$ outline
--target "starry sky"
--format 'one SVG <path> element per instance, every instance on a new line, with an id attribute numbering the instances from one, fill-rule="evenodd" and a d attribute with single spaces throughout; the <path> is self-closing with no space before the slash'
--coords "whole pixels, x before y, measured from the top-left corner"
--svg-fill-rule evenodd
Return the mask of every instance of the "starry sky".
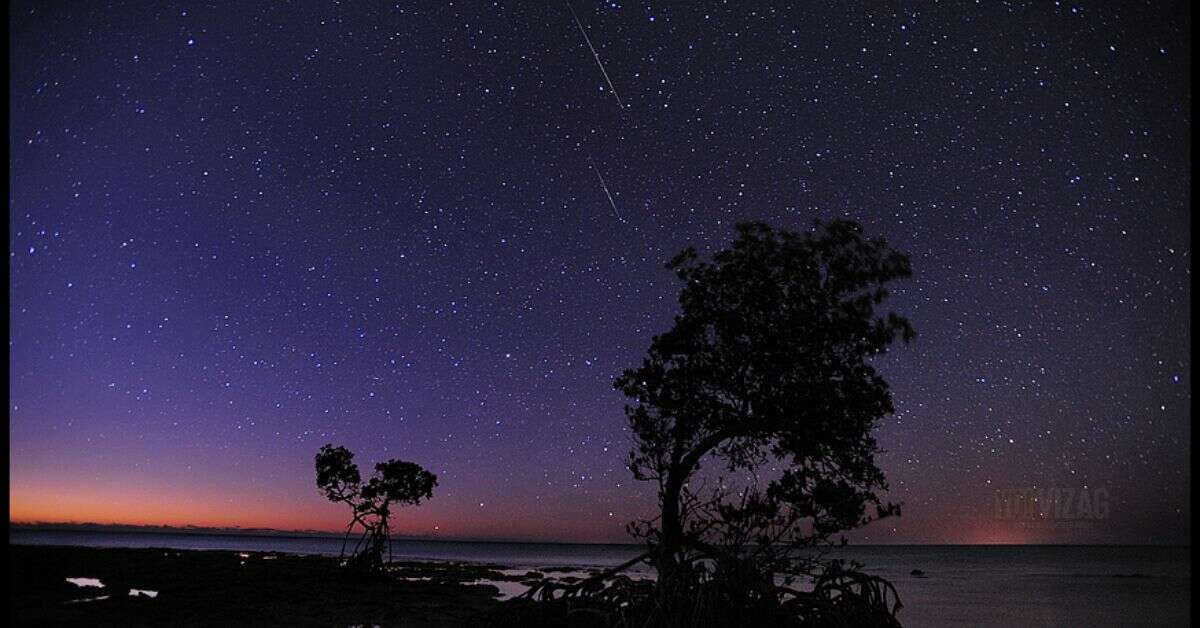
<path id="1" fill-rule="evenodd" d="M 390 456 L 419 462 L 440 476 L 433 501 L 399 512 L 393 529 L 408 536 L 625 542 L 624 524 L 654 508 L 653 486 L 635 482 L 624 466 L 630 443 L 613 377 L 634 365 L 675 314 L 678 285 L 662 264 L 689 243 L 708 253 L 730 242 L 735 222 L 754 219 L 797 231 L 816 218 L 852 218 L 912 256 L 914 273 L 890 302 L 913 321 L 919 338 L 876 362 L 894 390 L 896 410 L 877 430 L 882 467 L 905 514 L 850 535 L 863 543 L 1182 542 L 1190 524 L 1190 13 L 1183 3 L 807 3 L 795 7 L 748 2 L 56 3 L 22 1 L 10 8 L 10 520 L 335 529 L 347 518 L 314 487 L 313 455 L 326 442 L 348 446 L 365 469 Z M 1104 516 L 1015 522 L 996 515 L 996 494 L 1028 488 L 1069 490 L 1107 500 Z"/>

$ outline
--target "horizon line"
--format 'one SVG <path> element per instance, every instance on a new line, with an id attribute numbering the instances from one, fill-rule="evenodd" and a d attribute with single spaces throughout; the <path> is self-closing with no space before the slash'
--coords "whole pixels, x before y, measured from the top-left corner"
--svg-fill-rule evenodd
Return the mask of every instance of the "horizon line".
<path id="1" fill-rule="evenodd" d="M 123 524 L 119 523 L 18 521 L 9 520 L 10 530 L 14 528 L 44 531 L 84 531 L 104 533 L 135 532 L 154 534 L 182 533 L 187 534 L 208 534 L 222 536 L 249 536 L 295 538 L 341 538 L 344 532 L 311 529 L 303 530 L 232 526 L 199 526 L 191 524 L 180 526 L 161 524 Z M 861 543 L 848 543 L 843 546 L 835 544 L 816 546 L 821 549 L 837 549 L 844 547 L 1089 547 L 1191 547 L 1191 543 L 1152 542 L 1134 543 L 1130 542 L 1076 543 L 1067 542 L 1023 543 L 884 542 L 865 542 Z M 441 537 L 406 535 L 391 535 L 391 541 L 409 541 L 461 543 L 581 545 L 622 545 L 639 546 L 643 543 L 633 542 L 538 540 L 522 540 L 487 538 Z"/>

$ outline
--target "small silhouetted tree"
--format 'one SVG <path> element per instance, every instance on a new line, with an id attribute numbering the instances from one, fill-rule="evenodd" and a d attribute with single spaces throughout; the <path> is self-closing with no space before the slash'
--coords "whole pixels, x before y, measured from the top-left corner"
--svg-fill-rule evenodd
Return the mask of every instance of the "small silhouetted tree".
<path id="1" fill-rule="evenodd" d="M 385 548 L 390 561 L 390 519 L 392 505 L 417 505 L 423 499 L 431 498 L 433 489 L 437 483 L 437 476 L 414 463 L 394 459 L 376 464 L 374 475 L 364 484 L 357 466 L 353 461 L 354 454 L 344 447 L 327 444 L 321 448 L 315 459 L 318 488 L 332 501 L 346 504 L 351 508 L 352 518 L 343 540 L 341 555 L 345 555 L 346 545 L 356 525 L 363 529 L 351 553 L 350 564 L 371 571 L 382 570 Z"/>
<path id="2" fill-rule="evenodd" d="M 894 411 L 888 385 L 869 362 L 897 338 L 909 341 L 915 334 L 906 318 L 876 312 L 889 293 L 886 285 L 911 275 L 909 259 L 879 239 L 865 239 L 858 223 L 835 219 L 803 233 L 776 231 L 762 223 L 739 223 L 735 242 L 705 262 L 689 247 L 667 264 L 683 285 L 673 327 L 654 338 L 640 368 L 625 371 L 614 385 L 632 400 L 625 410 L 635 443 L 628 462 L 637 480 L 657 482 L 661 513 L 657 519 L 632 523 L 629 530 L 646 541 L 659 574 L 658 589 L 664 596 L 689 587 L 698 569 L 740 580 L 751 597 L 776 593 L 774 575 L 801 573 L 802 549 L 830 543 L 834 534 L 898 512 L 898 506 L 883 502 L 877 494 L 886 489 L 885 477 L 873 460 L 878 449 L 871 433 L 879 420 Z M 743 479 L 741 487 L 728 484 L 722 477 L 707 491 L 696 474 L 706 464 Z"/>

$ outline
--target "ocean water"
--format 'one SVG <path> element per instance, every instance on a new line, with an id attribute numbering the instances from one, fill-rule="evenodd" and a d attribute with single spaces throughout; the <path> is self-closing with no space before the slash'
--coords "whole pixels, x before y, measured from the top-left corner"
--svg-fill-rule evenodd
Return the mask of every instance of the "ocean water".
<path id="1" fill-rule="evenodd" d="M 1129 546 L 853 546 L 834 551 L 831 556 L 861 561 L 868 572 L 888 578 L 896 587 L 903 605 L 898 618 L 907 627 L 983 626 L 1189 626 L 1190 588 L 1190 547 Z M 641 553 L 638 545 L 469 542 L 405 540 L 393 542 L 393 556 L 397 559 L 450 560 L 499 564 L 514 568 L 587 568 L 615 566 Z M 163 533 L 83 532 L 10 529 L 10 543 L 149 548 L 214 549 L 338 555 L 340 538 Z M 650 569 L 641 565 L 632 572 L 650 576 Z M 911 576 L 912 569 L 922 569 L 926 577 Z"/>

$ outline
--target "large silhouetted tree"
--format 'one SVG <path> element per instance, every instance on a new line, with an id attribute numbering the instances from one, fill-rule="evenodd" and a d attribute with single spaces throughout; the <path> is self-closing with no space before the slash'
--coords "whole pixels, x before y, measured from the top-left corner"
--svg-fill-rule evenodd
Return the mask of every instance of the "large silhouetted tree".
<path id="1" fill-rule="evenodd" d="M 330 501 L 344 503 L 351 507 L 352 518 L 343 541 L 342 554 L 345 554 L 346 544 L 356 525 L 362 527 L 362 532 L 352 552 L 350 563 L 370 571 L 377 571 L 382 568 L 385 548 L 390 554 L 390 518 L 392 505 L 415 505 L 432 496 L 432 491 L 437 483 L 437 476 L 414 463 L 393 459 L 375 465 L 375 475 L 364 484 L 357 466 L 353 461 L 354 454 L 344 447 L 327 444 L 321 448 L 315 459 L 318 486 Z"/>
<path id="2" fill-rule="evenodd" d="M 888 385 L 869 362 L 897 338 L 909 341 L 915 334 L 906 318 L 878 312 L 892 282 L 911 275 L 909 259 L 879 239 L 866 239 L 858 223 L 835 219 L 802 233 L 776 231 L 762 223 L 740 223 L 733 245 L 704 261 L 689 247 L 667 264 L 683 284 L 673 327 L 654 338 L 640 368 L 625 371 L 614 385 L 632 400 L 625 410 L 635 441 L 629 464 L 637 479 L 657 482 L 662 516 L 630 525 L 632 531 L 648 541 L 662 592 L 685 584 L 697 567 L 756 579 L 764 591 L 775 592 L 774 574 L 793 573 L 802 549 L 831 542 L 834 534 L 899 511 L 878 496 L 887 486 L 873 459 L 878 447 L 871 433 L 879 420 L 894 411 Z M 696 473 L 707 464 L 723 477 L 702 477 Z"/>

